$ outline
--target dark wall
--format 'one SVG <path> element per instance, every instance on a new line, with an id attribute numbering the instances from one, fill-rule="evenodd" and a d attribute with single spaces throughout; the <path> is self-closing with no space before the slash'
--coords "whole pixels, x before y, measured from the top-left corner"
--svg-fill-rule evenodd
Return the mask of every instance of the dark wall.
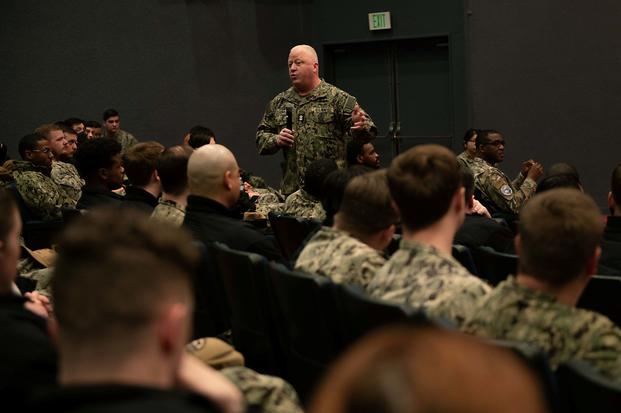
<path id="1" fill-rule="evenodd" d="M 464 130 L 469 127 L 467 119 L 465 73 L 463 1 L 459 0 L 412 1 L 388 0 L 380 2 L 372 0 L 346 0 L 337 2 L 326 0 L 315 0 L 313 10 L 313 22 L 317 22 L 314 28 L 314 45 L 319 49 L 321 61 L 322 45 L 367 42 L 382 40 L 403 39 L 448 35 L 449 45 L 451 87 L 454 111 L 452 122 L 452 134 L 460 141 Z M 392 29 L 388 31 L 370 31 L 368 27 L 368 12 L 391 11 Z M 460 145 L 453 145 L 455 149 L 461 150 Z"/>
<path id="2" fill-rule="evenodd" d="M 280 176 L 278 157 L 259 157 L 255 150 L 254 135 L 257 124 L 269 99 L 288 85 L 286 62 L 289 47 L 300 42 L 308 42 L 310 2 L 302 0 L 215 1 L 149 0 L 116 1 L 76 0 L 3 0 L 0 4 L 0 54 L 3 58 L 0 73 L 3 85 L 0 101 L 0 122 L 3 131 L 2 140 L 9 144 L 12 155 L 16 156 L 17 140 L 40 124 L 73 116 L 99 120 L 104 109 L 114 107 L 121 112 L 122 128 L 133 133 L 141 140 L 156 139 L 168 145 L 179 143 L 188 129 L 195 124 L 204 124 L 215 131 L 220 141 L 235 152 L 242 167 L 259 172 L 276 185 Z"/>
<path id="3" fill-rule="evenodd" d="M 514 173 L 522 159 L 536 158 L 548 166 L 558 161 L 567 161 L 576 165 L 582 176 L 585 188 L 601 206 L 605 206 L 610 174 L 613 167 L 621 161 L 621 143 L 619 136 L 621 129 L 621 98 L 619 76 L 621 69 L 621 27 L 618 20 L 621 15 L 621 3 L 614 0 L 604 0 L 595 2 L 556 0 L 537 2 L 469 0 L 468 8 L 472 13 L 467 22 L 469 64 L 468 68 L 473 126 L 494 128 L 504 132 L 508 143 L 504 168 Z"/>

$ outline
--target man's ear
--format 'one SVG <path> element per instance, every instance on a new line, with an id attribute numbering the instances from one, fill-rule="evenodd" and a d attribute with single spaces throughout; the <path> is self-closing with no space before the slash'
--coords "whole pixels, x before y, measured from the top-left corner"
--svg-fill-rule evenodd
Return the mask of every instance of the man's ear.
<path id="1" fill-rule="evenodd" d="M 616 204 L 612 191 L 609 191 L 608 194 L 607 200 L 609 209 L 612 211 L 614 211 Z"/>
<path id="2" fill-rule="evenodd" d="M 154 169 L 151 175 L 151 179 L 150 177 L 151 182 L 159 182 L 160 180 L 160 179 L 159 175 L 156 169 Z"/>
<path id="3" fill-rule="evenodd" d="M 224 173 L 223 178 L 223 183 L 224 187 L 228 190 L 231 190 L 233 187 L 232 178 L 233 180 L 232 172 L 229 170 L 228 170 Z"/>
<path id="4" fill-rule="evenodd" d="M 455 193 L 454 195 L 453 202 L 456 212 L 460 212 L 465 210 L 466 209 L 465 198 L 465 189 L 462 185 Z"/>
<path id="5" fill-rule="evenodd" d="M 107 181 L 109 176 L 109 170 L 106 168 L 99 168 L 97 171 L 97 175 L 100 180 L 105 181 Z"/>
<path id="6" fill-rule="evenodd" d="M 189 310 L 186 304 L 178 302 L 169 305 L 162 309 L 157 318 L 157 335 L 159 344 L 162 352 L 169 353 L 175 353 L 189 341 Z"/>
<path id="7" fill-rule="evenodd" d="M 29 150 L 25 150 L 24 155 L 25 160 L 30 161 L 31 161 L 32 157 L 32 152 Z"/>
<path id="8" fill-rule="evenodd" d="M 364 163 L 363 162 L 363 156 L 362 154 L 358 154 L 356 157 L 357 162 L 360 164 Z"/>

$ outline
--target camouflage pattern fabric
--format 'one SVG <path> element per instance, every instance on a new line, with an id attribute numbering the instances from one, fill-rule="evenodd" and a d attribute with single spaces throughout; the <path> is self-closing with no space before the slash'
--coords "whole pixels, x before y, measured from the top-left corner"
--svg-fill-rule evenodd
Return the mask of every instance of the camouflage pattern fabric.
<path id="1" fill-rule="evenodd" d="M 295 269 L 327 277 L 338 283 L 354 283 L 366 288 L 379 269 L 385 264 L 386 260 L 380 252 L 342 231 L 328 227 L 323 227 L 312 236 L 300 254 L 295 265 Z"/>
<path id="2" fill-rule="evenodd" d="M 268 187 L 266 188 L 254 188 L 253 191 L 259 194 L 255 202 L 255 211 L 262 214 L 267 217 L 268 213 L 271 212 L 280 213 L 284 211 L 284 199 L 280 193 L 272 188 Z"/>
<path id="3" fill-rule="evenodd" d="M 498 211 L 514 214 L 518 214 L 523 205 L 535 192 L 537 185 L 535 181 L 520 174 L 513 182 L 499 169 L 491 165 L 477 157 L 471 166 L 475 181 L 475 191 L 482 199 L 478 199 L 485 204 L 491 205 Z"/>
<path id="4" fill-rule="evenodd" d="M 82 187 L 84 186 L 85 182 L 80 176 L 76 168 L 73 164 L 59 161 L 55 161 L 52 163 L 51 178 L 64 189 L 65 193 L 74 200 L 75 200 L 76 205 L 80 198 L 82 193 Z"/>
<path id="5" fill-rule="evenodd" d="M 265 182 L 264 178 L 263 178 L 259 176 L 253 175 L 249 178 L 248 182 L 253 188 L 260 189 L 267 189 L 268 187 L 267 183 Z"/>
<path id="6" fill-rule="evenodd" d="M 466 317 L 475 305 L 478 299 L 488 293 L 491 289 L 484 281 L 472 275 L 451 256 L 438 251 L 435 247 L 408 240 L 402 240 L 399 248 L 378 272 L 369 285 L 367 290 L 371 295 L 382 299 L 423 309 L 433 317 L 445 318 L 461 325 Z"/>
<path id="7" fill-rule="evenodd" d="M 248 406 L 252 408 L 258 408 L 265 413 L 303 413 L 297 394 L 292 386 L 281 378 L 271 376 L 263 375 L 245 367 L 230 367 L 219 371 L 237 386 L 244 396 Z"/>
<path id="8" fill-rule="evenodd" d="M 299 96 L 293 87 L 277 95 L 268 105 L 256 132 L 256 143 L 259 153 L 263 155 L 275 154 L 280 148 L 276 144 L 278 134 L 286 125 L 286 107 L 290 104 L 293 108 L 293 127 L 296 136 L 294 146 L 283 150 L 285 162 L 283 179 L 281 183 L 281 192 L 287 196 L 302 187 L 305 170 L 311 162 L 321 158 L 335 159 L 341 168 L 345 166 L 345 153 L 347 140 L 352 138 L 350 127 L 353 126 L 351 114 L 358 101 L 352 96 L 323 80 L 312 92 L 305 96 Z M 375 137 L 377 130 L 370 117 L 362 130 L 353 133 L 353 138 L 369 140 Z"/>
<path id="9" fill-rule="evenodd" d="M 105 126 L 102 130 L 102 137 L 111 137 L 117 140 L 121 144 L 122 148 L 122 155 L 131 147 L 135 145 L 139 142 L 133 135 L 123 130 L 118 130 L 114 136 L 109 135 Z"/>
<path id="10" fill-rule="evenodd" d="M 534 291 L 518 284 L 514 277 L 509 277 L 479 302 L 463 327 L 464 331 L 482 337 L 522 342 L 538 347 L 547 352 L 551 366 L 554 370 L 559 364 L 574 360 L 582 360 L 592 365 L 605 375 L 621 383 L 621 330 L 606 317 L 597 313 L 568 306 L 558 302 L 552 296 Z"/>
<path id="11" fill-rule="evenodd" d="M 168 222 L 170 224 L 179 227 L 181 226 L 184 220 L 185 216 L 185 208 L 175 202 L 171 200 L 163 200 L 160 198 L 157 205 L 151 215 L 152 219 Z"/>
<path id="12" fill-rule="evenodd" d="M 322 206 L 321 202 L 302 189 L 300 189 L 289 195 L 285 201 L 284 206 L 284 213 L 295 217 L 315 219 L 321 221 L 325 220 L 326 214 Z"/>
<path id="13" fill-rule="evenodd" d="M 465 167 L 472 169 L 472 164 L 474 163 L 474 159 L 470 157 L 466 151 L 463 152 L 456 156 L 458 162 Z"/>
<path id="14" fill-rule="evenodd" d="M 39 167 L 27 161 L 15 161 L 13 175 L 17 189 L 26 204 L 32 213 L 42 220 L 52 220 L 61 218 L 61 207 L 66 207 L 75 208 L 77 203 L 72 192 L 68 193 L 65 188 L 54 181 L 50 176 L 51 168 Z"/>

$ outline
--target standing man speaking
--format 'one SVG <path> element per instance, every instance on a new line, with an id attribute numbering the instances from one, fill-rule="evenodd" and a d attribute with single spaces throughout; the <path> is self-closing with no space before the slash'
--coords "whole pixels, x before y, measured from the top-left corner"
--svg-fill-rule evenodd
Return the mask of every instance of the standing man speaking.
<path id="1" fill-rule="evenodd" d="M 310 45 L 298 45 L 291 49 L 288 59 L 288 69 L 292 87 L 277 95 L 268 105 L 264 115 L 257 129 L 256 144 L 260 154 L 265 155 L 275 154 L 282 147 L 285 159 L 284 175 L 281 186 L 282 193 L 287 195 L 302 187 L 304 173 L 308 165 L 315 160 L 322 158 L 335 159 L 340 166 L 344 166 L 346 143 L 349 137 L 366 141 L 375 138 L 377 130 L 371 119 L 357 104 L 356 98 L 319 78 L 317 53 Z"/>

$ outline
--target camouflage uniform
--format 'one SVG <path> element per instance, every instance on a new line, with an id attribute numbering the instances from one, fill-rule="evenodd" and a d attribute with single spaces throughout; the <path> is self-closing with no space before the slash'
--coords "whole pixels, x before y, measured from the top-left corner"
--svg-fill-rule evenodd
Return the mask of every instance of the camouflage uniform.
<path id="1" fill-rule="evenodd" d="M 154 219 L 167 222 L 175 226 L 180 227 L 182 224 L 185 217 L 185 210 L 182 206 L 171 200 L 163 200 L 160 198 L 157 205 L 151 214 L 151 218 Z"/>
<path id="2" fill-rule="evenodd" d="M 573 360 L 582 360 L 589 363 L 606 375 L 621 383 L 621 330 L 604 316 L 587 310 L 574 308 L 560 303 L 552 296 L 532 290 L 518 284 L 513 276 L 501 283 L 490 293 L 480 301 L 463 326 L 464 331 L 483 337 L 522 342 L 541 348 L 548 353 L 552 368 L 556 368 L 561 363 Z"/>
<path id="3" fill-rule="evenodd" d="M 255 202 L 255 211 L 264 215 L 267 216 L 269 212 L 274 212 L 281 213 L 284 209 L 284 205 L 283 198 L 278 191 L 268 187 L 269 188 L 254 188 L 253 191 L 259 194 Z"/>
<path id="4" fill-rule="evenodd" d="M 80 176 L 76 168 L 73 164 L 59 161 L 55 161 L 52 163 L 51 178 L 64 189 L 65 193 L 74 200 L 75 200 L 76 205 L 80 198 L 82 193 L 82 187 L 84 186 L 85 182 Z"/>
<path id="5" fill-rule="evenodd" d="M 402 240 L 399 248 L 379 271 L 371 282 L 367 290 L 373 296 L 390 301 L 422 308 L 431 316 L 445 318 L 461 324 L 480 298 L 490 291 L 490 287 L 482 280 L 472 275 L 451 256 L 441 252 L 432 246 L 406 240 Z"/>
<path id="6" fill-rule="evenodd" d="M 379 269 L 384 265 L 386 261 L 382 253 L 342 231 L 327 227 L 322 227 L 308 242 L 300 254 L 295 265 L 296 269 L 328 277 L 337 283 L 354 283 L 366 288 Z"/>
<path id="7" fill-rule="evenodd" d="M 42 167 L 36 166 L 27 161 L 15 161 L 13 175 L 17 189 L 19 193 L 30 210 L 34 214 L 40 219 L 45 220 L 51 220 L 61 218 L 61 214 L 60 207 L 66 207 L 75 208 L 77 203 L 72 191 L 67 192 L 66 187 L 58 184 L 50 177 L 51 172 L 51 168 Z"/>
<path id="8" fill-rule="evenodd" d="M 530 178 L 526 178 L 520 173 L 517 178 L 512 181 L 498 168 L 489 164 L 480 158 L 476 158 L 471 167 L 475 181 L 475 195 L 480 197 L 479 201 L 487 205 L 491 205 L 498 211 L 513 214 L 518 214 L 525 201 L 529 199 L 535 192 L 537 185 L 535 181 Z"/>
<path id="9" fill-rule="evenodd" d="M 456 156 L 458 162 L 465 167 L 472 169 L 472 164 L 474 163 L 474 159 L 470 157 L 466 151 L 463 152 Z"/>
<path id="10" fill-rule="evenodd" d="M 139 143 L 137 139 L 131 134 L 123 130 L 118 130 L 114 136 L 109 135 L 106 128 L 104 126 L 102 136 L 105 137 L 110 137 L 115 139 L 121 144 L 122 148 L 122 155 L 131 147 Z"/>
<path id="11" fill-rule="evenodd" d="M 315 198 L 302 189 L 299 190 L 289 195 L 285 201 L 284 206 L 284 213 L 290 215 L 302 218 L 309 218 L 316 219 L 320 221 L 324 220 L 326 216 L 325 212 L 320 201 Z"/>
<path id="12" fill-rule="evenodd" d="M 286 125 L 286 105 L 293 106 L 293 128 L 296 134 L 295 142 L 293 148 L 283 148 L 285 163 L 281 190 L 283 194 L 288 195 L 302 187 L 305 170 L 311 162 L 321 158 L 335 159 L 342 168 L 345 164 L 346 141 L 351 135 L 350 127 L 353 126 L 351 114 L 357 102 L 354 97 L 323 80 L 312 92 L 305 96 L 300 96 L 293 87 L 277 95 L 268 105 L 256 132 L 256 143 L 259 153 L 263 155 L 275 154 L 280 148 L 276 144 L 278 134 Z M 366 127 L 362 130 L 354 132 L 354 138 L 370 140 L 374 138 L 378 131 L 369 117 Z"/>
<path id="13" fill-rule="evenodd" d="M 242 393 L 247 404 L 252 410 L 257 409 L 265 413 L 303 413 L 297 394 L 292 386 L 281 378 L 270 376 L 260 374 L 246 367 L 230 367 L 219 371 L 237 386 Z"/>

